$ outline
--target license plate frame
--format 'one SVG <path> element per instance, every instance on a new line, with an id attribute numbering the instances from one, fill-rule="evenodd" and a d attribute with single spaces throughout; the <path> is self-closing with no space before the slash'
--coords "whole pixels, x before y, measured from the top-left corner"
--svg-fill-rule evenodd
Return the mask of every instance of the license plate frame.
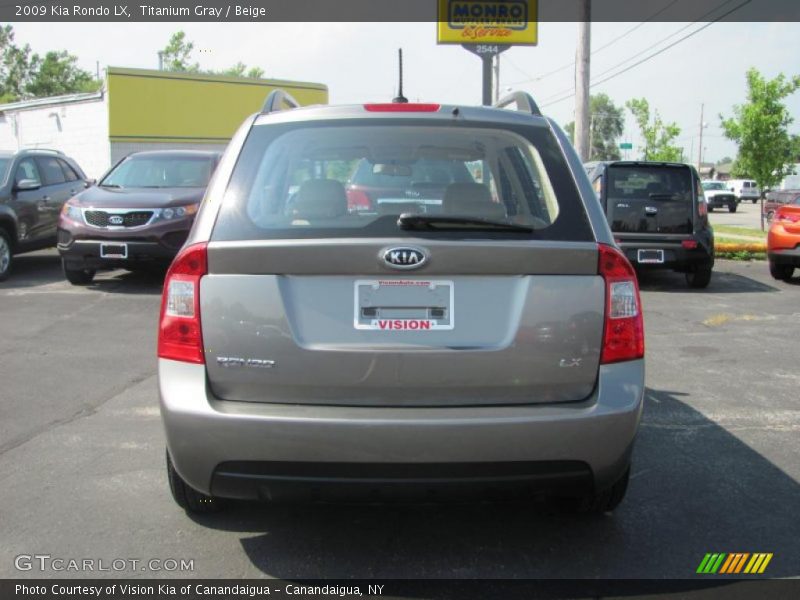
<path id="1" fill-rule="evenodd" d="M 453 280 L 393 279 L 359 279 L 354 282 L 354 329 L 361 330 L 384 331 L 393 333 L 453 330 L 455 326 L 455 315 L 454 304 L 455 288 Z M 391 312 L 420 312 L 417 316 L 406 317 L 395 315 L 381 315 L 382 311 Z M 365 309 L 374 309 L 376 315 L 366 315 Z M 437 310 L 442 316 L 435 315 Z"/>
<path id="2" fill-rule="evenodd" d="M 100 257 L 104 259 L 128 259 L 128 247 L 127 243 L 100 243 Z"/>
<path id="3" fill-rule="evenodd" d="M 640 264 L 664 264 L 664 249 L 639 249 L 637 252 L 637 262 Z"/>

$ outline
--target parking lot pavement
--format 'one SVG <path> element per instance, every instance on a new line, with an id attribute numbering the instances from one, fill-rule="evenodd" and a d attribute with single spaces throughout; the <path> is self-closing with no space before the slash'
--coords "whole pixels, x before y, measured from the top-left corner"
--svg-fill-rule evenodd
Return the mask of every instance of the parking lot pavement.
<path id="1" fill-rule="evenodd" d="M 749 228 L 760 229 L 760 213 L 761 207 L 760 203 L 753 204 L 751 201 L 743 201 L 738 204 L 736 213 L 729 213 L 726 209 L 714 209 L 709 215 L 712 226 L 719 225 L 725 225 Z"/>
<path id="2" fill-rule="evenodd" d="M 270 506 L 240 503 L 224 514 L 190 519 L 171 502 L 164 474 L 164 444 L 157 406 L 154 352 L 160 281 L 117 272 L 104 274 L 88 289 L 74 289 L 61 280 L 53 251 L 19 258 L 15 275 L 0 286 L 0 390 L 0 577 L 42 577 L 38 570 L 19 572 L 14 569 L 15 555 L 40 553 L 62 558 L 194 560 L 194 577 L 535 577 L 691 578 L 705 552 L 774 552 L 767 575 L 800 576 L 796 507 L 800 506 L 800 381 L 795 350 L 800 328 L 800 277 L 788 283 L 771 281 L 764 263 L 720 262 L 708 291 L 687 291 L 682 277 L 668 273 L 648 275 L 642 279 L 647 335 L 647 397 L 628 496 L 613 517 L 577 518 L 557 513 L 540 503 L 396 506 L 328 505 Z M 187 576 L 187 572 L 111 572 L 84 575 Z M 77 574 L 48 572 L 45 576 Z"/>

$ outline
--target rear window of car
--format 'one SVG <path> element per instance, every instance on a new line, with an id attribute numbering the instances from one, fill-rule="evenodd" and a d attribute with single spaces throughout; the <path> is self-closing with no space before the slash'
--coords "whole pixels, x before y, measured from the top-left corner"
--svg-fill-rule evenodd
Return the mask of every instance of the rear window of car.
<path id="1" fill-rule="evenodd" d="M 488 127 L 417 124 L 345 124 L 334 122 L 313 125 L 259 125 L 250 132 L 233 173 L 212 234 L 212 240 L 234 240 L 339 237 L 396 237 L 400 236 L 465 238 L 530 237 L 541 239 L 592 240 L 592 233 L 573 177 L 550 130 L 542 127 L 526 127 L 513 131 Z M 457 216 L 532 227 L 533 233 L 467 230 L 405 231 L 398 226 L 398 216 L 409 213 Z"/>
<path id="2" fill-rule="evenodd" d="M 616 201 L 665 199 L 690 202 L 692 198 L 692 181 L 691 172 L 688 167 L 674 166 L 610 166 L 608 172 L 607 197 Z"/>
<path id="3" fill-rule="evenodd" d="M 206 186 L 213 172 L 215 162 L 213 157 L 201 156 L 148 155 L 138 156 L 134 155 L 122 161 L 101 181 L 99 185 L 126 188 L 183 188 L 202 187 Z"/>

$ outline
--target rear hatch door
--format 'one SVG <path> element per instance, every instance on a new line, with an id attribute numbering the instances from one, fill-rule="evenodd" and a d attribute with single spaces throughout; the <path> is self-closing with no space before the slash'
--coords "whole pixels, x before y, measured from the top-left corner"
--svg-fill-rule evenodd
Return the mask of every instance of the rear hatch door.
<path id="1" fill-rule="evenodd" d="M 216 397 L 228 400 L 319 405 L 386 406 L 455 406 L 570 402 L 587 398 L 596 385 L 604 323 L 605 281 L 597 274 L 598 250 L 574 179 L 548 126 L 529 117 L 514 131 L 452 119 L 452 109 L 442 117 L 341 121 L 253 129 L 240 156 L 208 245 L 208 274 L 201 281 L 201 317 L 209 385 Z M 419 209 L 412 223 L 398 217 L 407 207 L 356 210 L 348 206 L 346 189 L 359 162 L 404 189 L 421 166 L 448 165 L 450 175 L 428 171 L 429 184 L 446 183 L 436 216 Z"/>

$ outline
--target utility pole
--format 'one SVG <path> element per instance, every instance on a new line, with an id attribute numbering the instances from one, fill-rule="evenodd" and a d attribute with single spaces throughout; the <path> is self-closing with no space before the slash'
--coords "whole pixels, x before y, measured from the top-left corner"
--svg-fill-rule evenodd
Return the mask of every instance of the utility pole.
<path id="1" fill-rule="evenodd" d="M 700 172 L 702 165 L 703 143 L 703 130 L 705 126 L 704 121 L 704 103 L 701 103 L 700 129 L 699 133 L 698 156 L 698 172 Z"/>
<path id="2" fill-rule="evenodd" d="M 590 67 L 590 50 L 591 42 L 590 38 L 591 22 L 591 0 L 579 0 L 579 10 L 578 35 L 575 66 L 575 147 L 582 161 L 588 160 L 590 152 L 589 139 L 590 120 L 589 109 Z"/>

